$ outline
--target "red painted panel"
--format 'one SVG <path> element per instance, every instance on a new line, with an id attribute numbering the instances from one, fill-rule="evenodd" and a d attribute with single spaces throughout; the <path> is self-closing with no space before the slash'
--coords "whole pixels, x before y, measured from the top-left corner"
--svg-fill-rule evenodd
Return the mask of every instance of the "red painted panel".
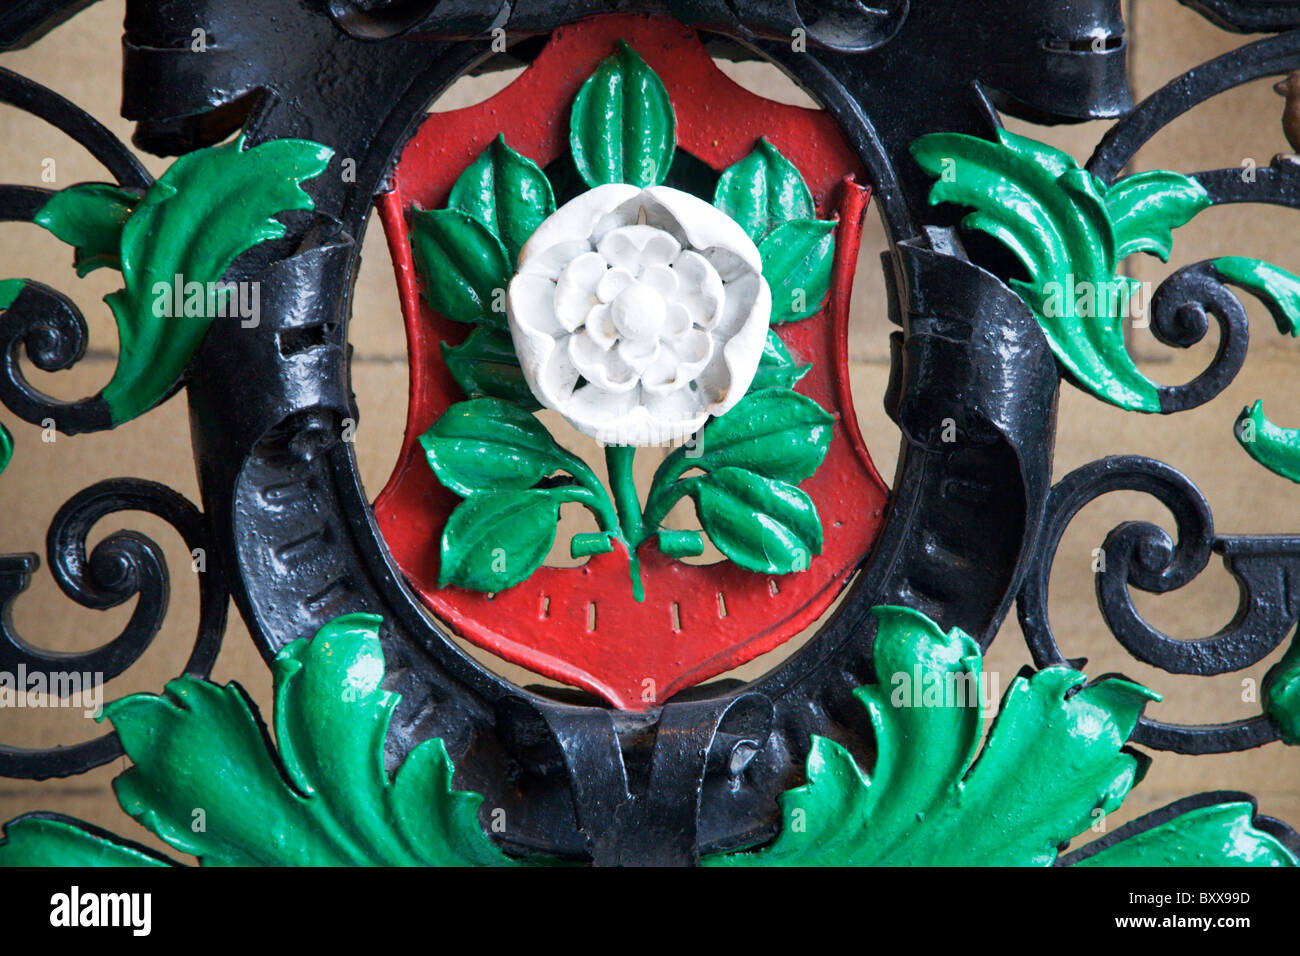
<path id="1" fill-rule="evenodd" d="M 880 531 L 887 494 L 858 431 L 848 383 L 847 350 L 849 295 L 869 190 L 856 185 L 864 171 L 828 114 L 777 103 L 749 93 L 718 70 L 692 31 L 669 19 L 612 14 L 558 30 L 531 67 L 498 95 L 467 109 L 430 115 L 405 148 L 393 177 L 393 189 L 377 201 L 397 274 L 412 366 L 405 439 L 396 469 L 374 505 L 385 542 L 413 588 L 459 635 L 511 661 L 599 695 L 621 709 L 645 709 L 688 687 L 771 650 L 816 620 L 846 583 Z M 665 558 L 652 539 L 640 548 L 645 602 L 633 599 L 625 550 L 595 557 L 579 568 L 544 567 L 522 584 L 493 596 L 437 584 L 441 529 L 460 499 L 436 482 L 417 440 L 450 404 L 465 399 L 440 359 L 439 341 L 461 342 L 470 328 L 435 315 L 419 298 L 404 214 L 411 205 L 440 208 L 457 176 L 501 132 L 513 148 L 544 166 L 567 149 L 568 109 L 581 84 L 622 38 L 662 77 L 675 107 L 678 145 L 719 171 L 743 158 L 764 135 L 801 170 L 822 216 L 839 216 L 831 294 L 823 311 L 806 320 L 779 327 L 781 338 L 799 360 L 815 364 L 797 388 L 838 416 L 828 456 L 815 475 L 800 485 L 816 503 L 825 531 L 825 549 L 804 572 L 779 577 L 750 573 L 730 563 L 691 565 Z"/>

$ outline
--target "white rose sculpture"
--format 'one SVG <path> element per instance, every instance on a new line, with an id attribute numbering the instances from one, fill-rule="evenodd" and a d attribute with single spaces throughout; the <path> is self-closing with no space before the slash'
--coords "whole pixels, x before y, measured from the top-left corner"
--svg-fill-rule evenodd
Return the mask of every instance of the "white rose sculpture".
<path id="1" fill-rule="evenodd" d="M 739 224 L 711 204 L 675 188 L 611 183 L 588 190 L 551 214 L 524 244 L 506 298 L 509 327 L 525 380 L 540 403 L 562 414 L 577 430 L 608 445 L 654 445 L 678 441 L 698 431 L 710 417 L 722 415 L 740 401 L 750 386 L 765 346 L 772 300 L 757 247 Z"/>

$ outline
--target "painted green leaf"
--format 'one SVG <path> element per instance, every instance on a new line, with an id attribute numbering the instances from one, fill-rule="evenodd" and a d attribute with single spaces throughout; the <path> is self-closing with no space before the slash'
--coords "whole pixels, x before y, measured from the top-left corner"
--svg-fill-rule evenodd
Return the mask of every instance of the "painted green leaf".
<path id="1" fill-rule="evenodd" d="M 171 315 L 165 305 L 178 275 L 186 285 L 217 283 L 237 257 L 258 244 L 282 236 L 286 227 L 274 217 L 284 211 L 312 209 L 312 199 L 299 185 L 325 171 L 333 152 L 330 148 L 304 140 L 273 140 L 245 150 L 243 138 L 197 151 L 177 159 L 140 200 L 121 232 L 120 261 L 125 287 L 105 297 L 117 321 L 121 349 L 114 375 L 101 394 L 116 425 L 147 411 L 171 389 L 226 300 L 223 295 L 205 295 L 201 314 Z"/>
<path id="2" fill-rule="evenodd" d="M 569 458 L 539 421 L 517 405 L 496 398 L 481 398 L 452 405 L 420 438 L 430 466 L 444 486 L 464 497 L 486 492 L 527 489 L 566 463 Z"/>
<path id="3" fill-rule="evenodd" d="M 1253 406 L 1243 409 L 1234 426 L 1234 433 L 1241 447 L 1257 462 L 1269 470 L 1300 484 L 1300 429 L 1279 427 L 1270 421 L 1263 412 L 1262 401 L 1256 401 Z"/>
<path id="4" fill-rule="evenodd" d="M 775 324 L 807 318 L 819 311 L 829 290 L 833 264 L 835 222 L 807 219 L 799 219 L 784 223 L 771 231 L 759 244 L 764 276 L 771 289 L 772 305 L 770 321 Z"/>
<path id="5" fill-rule="evenodd" d="M 546 490 L 524 490 L 481 494 L 467 499 L 454 510 L 443 532 L 439 585 L 455 584 L 462 587 L 491 593 L 502 591 L 525 580 L 542 564 L 554 543 L 559 517 L 559 500 Z"/>
<path id="6" fill-rule="evenodd" d="M 782 795 L 785 828 L 773 843 L 757 851 L 711 856 L 703 862 L 715 866 L 800 865 L 882 865 L 1045 866 L 1054 863 L 1062 846 L 1117 807 L 1142 774 L 1145 762 L 1124 746 L 1146 703 L 1159 696 L 1120 677 L 1087 683 L 1083 675 L 1063 665 L 1014 679 L 978 756 L 984 709 L 996 685 L 983 682 L 978 644 L 957 627 L 945 634 L 921 612 L 888 606 L 872 609 L 879 623 L 872 653 L 877 682 L 855 692 L 870 716 L 875 742 L 875 764 L 869 777 L 843 746 L 816 736 L 807 763 L 807 783 Z M 1297 865 L 1294 856 L 1274 838 L 1252 826 L 1248 805 L 1231 803 L 1188 813 L 1087 858 L 1087 866 L 1216 863 L 1222 865 Z"/>
<path id="7" fill-rule="evenodd" d="M 701 525 L 712 541 L 731 561 L 751 571 L 778 574 L 807 570 L 813 554 L 820 554 L 822 547 L 822 529 L 815 507 L 807 494 L 797 487 L 737 467 L 724 467 L 707 475 L 690 478 L 683 483 L 695 500 Z"/>
<path id="8" fill-rule="evenodd" d="M 980 652 L 974 640 L 957 628 L 945 634 L 924 615 L 899 606 L 872 609 L 880 624 L 872 651 L 877 682 L 856 692 L 869 714 L 876 739 L 876 764 L 868 779 L 842 745 L 817 737 L 807 763 L 807 784 L 782 796 L 786 827 L 771 846 L 757 852 L 709 860 L 721 865 L 1047 865 L 1055 860 L 1059 846 L 1094 823 L 1094 810 L 1113 811 L 1141 773 L 1138 758 L 1122 748 L 1145 703 L 1157 695 L 1121 679 L 1085 685 L 1083 675 L 1063 666 L 1014 680 L 977 762 L 975 758 L 982 726 Z"/>
<path id="9" fill-rule="evenodd" d="M 0 474 L 5 470 L 12 458 L 14 445 L 12 435 L 3 424 L 0 424 Z"/>
<path id="10" fill-rule="evenodd" d="M 1107 214 L 1112 224 L 1116 245 L 1115 261 L 1120 262 L 1130 254 L 1141 251 L 1155 254 L 1163 261 L 1168 261 L 1172 250 L 1172 230 L 1188 222 L 1197 214 L 1212 204 L 1209 195 L 1197 181 L 1178 173 L 1158 170 L 1132 175 L 1119 180 L 1111 188 L 1102 190 Z"/>
<path id="11" fill-rule="evenodd" d="M 1222 257 L 1213 261 L 1213 268 L 1223 280 L 1245 289 L 1257 297 L 1269 310 L 1280 333 L 1294 337 L 1300 334 L 1300 278 L 1288 271 L 1263 261 L 1247 257 Z"/>
<path id="12" fill-rule="evenodd" d="M 9 309 L 26 286 L 27 279 L 5 279 L 0 281 L 0 312 Z"/>
<path id="13" fill-rule="evenodd" d="M 1198 866 L 1293 867 L 1298 863 L 1289 850 L 1273 836 L 1256 828 L 1253 823 L 1253 808 L 1249 802 L 1230 802 L 1203 807 L 1177 816 L 1170 820 L 1106 847 L 1079 861 L 1076 865 L 1086 867 L 1194 867 Z"/>
<path id="14" fill-rule="evenodd" d="M 662 183 L 668 173 L 675 147 L 674 114 L 668 94 L 661 80 L 631 47 L 621 40 L 618 47 L 583 84 L 575 100 L 570 117 L 570 146 L 577 170 L 589 187 L 610 183 L 625 183 L 644 187 Z"/>
<path id="15" fill-rule="evenodd" d="M 763 137 L 749 154 L 723 172 L 716 187 L 713 204 L 741 225 L 756 244 L 776 226 L 798 219 L 814 219 L 815 211 L 812 196 L 801 174 L 771 143 Z"/>
<path id="16" fill-rule="evenodd" d="M 1284 743 L 1294 746 L 1300 745 L 1300 642 L 1294 641 L 1281 660 L 1268 671 L 1263 682 L 1262 695 L 1264 712 L 1278 723 Z"/>
<path id="17" fill-rule="evenodd" d="M 452 767 L 440 738 L 419 743 L 391 779 L 383 763 L 384 740 L 400 695 L 383 689 L 384 664 L 376 615 L 352 614 L 333 619 L 310 642 L 302 639 L 283 648 L 274 664 L 276 750 L 248 697 L 236 683 L 223 687 L 189 676 L 168 683 L 164 695 L 137 694 L 115 702 L 105 709 L 134 765 L 113 782 L 122 809 L 178 851 L 197 856 L 201 865 L 386 865 L 391 866 L 506 865 L 512 862 L 493 846 L 478 824 L 479 795 L 451 789 Z M 26 819 L 11 824 L 0 850 L 0 863 L 156 865 L 159 861 L 120 845 L 105 845 L 107 836 L 74 824 L 55 826 Z"/>
<path id="18" fill-rule="evenodd" d="M 750 386 L 750 393 L 766 388 L 793 388 L 811 368 L 811 364 L 798 364 L 774 329 L 769 329 L 764 350 L 761 356 L 758 368 Z"/>
<path id="19" fill-rule="evenodd" d="M 95 269 L 106 266 L 121 270 L 120 250 L 123 230 L 128 219 L 140 201 L 140 196 L 108 184 L 90 183 L 74 185 L 55 193 L 32 220 L 45 228 L 62 241 L 74 247 L 74 264 L 79 276 L 84 276 Z"/>
<path id="20" fill-rule="evenodd" d="M 467 323 L 482 323 L 504 330 L 506 326 L 504 298 L 511 272 L 508 255 L 502 242 L 478 220 L 463 212 L 451 209 L 425 210 L 413 208 L 410 215 L 410 232 L 413 255 L 422 284 L 424 299 L 432 309 L 452 320 Z"/>
<path id="21" fill-rule="evenodd" d="M 1000 129 L 996 143 L 960 134 L 931 134 L 916 140 L 911 150 L 919 165 L 937 179 L 929 197 L 932 204 L 950 202 L 974 209 L 962 222 L 966 228 L 983 232 L 1002 243 L 1023 263 L 1030 280 L 1010 283 L 1035 313 L 1058 360 L 1082 387 L 1120 407 L 1149 412 L 1160 412 L 1158 386 L 1137 369 L 1124 344 L 1124 325 L 1135 282 L 1116 273 L 1119 261 L 1132 252 L 1147 251 L 1167 258 L 1173 230 L 1210 204 L 1205 190 L 1189 177 L 1161 171 L 1126 177 L 1107 189 L 1065 153 Z"/>
<path id="22" fill-rule="evenodd" d="M 30 814 L 8 822 L 0 834 L 0 868 L 19 867 L 153 867 L 174 865 L 125 842 L 121 842 L 72 820 L 47 814 Z"/>
<path id="23" fill-rule="evenodd" d="M 524 243 L 546 217 L 556 210 L 552 187 L 543 172 L 534 162 L 511 149 L 500 134 L 457 179 L 451 190 L 447 205 L 471 216 L 483 224 L 502 241 L 511 263 L 515 262 Z"/>
<path id="24" fill-rule="evenodd" d="M 746 469 L 767 477 L 796 484 L 812 475 L 824 459 L 831 441 L 834 418 L 812 399 L 786 388 L 773 388 L 751 392 L 726 414 L 710 421 L 701 434 L 692 465 L 709 472 L 729 467 Z"/>
<path id="25" fill-rule="evenodd" d="M 440 346 L 443 358 L 451 374 L 464 393 L 471 398 L 492 397 L 511 402 L 529 411 L 535 410 L 541 407 L 524 378 L 510 335 L 506 332 L 484 326 L 476 326 L 461 345 L 451 346 L 444 342 Z"/>

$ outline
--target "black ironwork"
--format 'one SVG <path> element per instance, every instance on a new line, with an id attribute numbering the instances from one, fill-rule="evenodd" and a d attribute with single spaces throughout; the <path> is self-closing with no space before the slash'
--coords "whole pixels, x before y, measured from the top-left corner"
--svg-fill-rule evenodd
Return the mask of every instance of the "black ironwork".
<path id="1" fill-rule="evenodd" d="M 457 766 L 456 783 L 508 812 L 505 848 L 611 863 L 676 863 L 772 837 L 780 824 L 776 795 L 800 782 L 812 734 L 835 738 L 869 762 L 873 744 L 851 691 L 871 680 L 872 606 L 905 603 L 947 627 L 962 626 L 987 648 L 1015 597 L 1037 665 L 1063 660 L 1046 618 L 1046 584 L 1063 528 L 1084 503 L 1115 487 L 1153 493 L 1179 520 L 1177 544 L 1152 525 L 1124 524 L 1108 537 L 1097 591 L 1109 626 L 1134 656 L 1174 672 L 1208 674 L 1249 666 L 1279 643 L 1300 614 L 1294 595 L 1267 572 L 1300 561 L 1300 539 L 1215 537 L 1207 504 L 1185 477 L 1148 459 L 1106 459 L 1050 485 L 1059 371 L 1033 313 L 1006 283 L 1012 267 L 1002 254 L 957 230 L 955 211 L 927 205 L 929 182 L 906 151 L 917 136 L 939 129 L 991 136 L 1000 110 L 1044 122 L 1120 116 L 1130 110 L 1119 0 L 898 1 L 867 6 L 738 0 L 357 3 L 350 0 L 183 0 L 127 3 L 123 114 L 137 123 L 134 143 L 157 154 L 181 154 L 244 130 L 249 145 L 289 136 L 324 142 L 355 165 L 355 177 L 332 170 L 306 184 L 315 212 L 284 215 L 288 235 L 239 258 L 229 277 L 260 282 L 263 321 L 254 333 L 214 324 L 185 375 L 203 513 L 164 488 L 131 481 L 103 482 L 71 500 L 50 528 L 50 563 L 65 592 L 88 607 L 110 607 L 139 594 L 133 620 L 121 637 L 87 656 L 108 675 L 126 668 L 147 646 L 166 606 L 166 570 L 153 543 L 125 532 L 84 555 L 87 528 L 111 509 L 159 513 L 206 554 L 200 630 L 187 670 L 205 674 L 219 639 L 227 584 L 264 657 L 347 611 L 379 612 L 389 686 L 403 697 L 390 726 L 387 761 L 396 766 L 417 742 L 441 736 Z M 610 11 L 670 13 L 749 55 L 777 61 L 829 109 L 865 166 L 889 232 L 893 371 L 885 405 L 903 435 L 887 526 L 837 612 L 805 647 L 759 681 L 695 687 L 645 715 L 610 711 L 580 693 L 516 687 L 468 658 L 407 587 L 378 535 L 341 422 L 359 417 L 348 387 L 347 330 L 351 284 L 370 205 L 427 105 L 461 75 L 487 63 L 491 29 L 506 28 L 514 57 L 525 62 L 556 26 Z M 40 369 L 65 369 L 84 352 L 85 321 L 59 292 L 32 284 L 0 319 L 0 401 L 28 422 L 49 417 L 68 434 L 109 425 L 95 399 L 66 406 L 33 392 L 18 370 L 19 344 Z M 1200 379 L 1162 393 L 1163 411 L 1192 407 L 1216 396 L 1241 367 L 1247 332 L 1242 307 L 1203 263 L 1171 276 L 1157 295 L 1154 329 L 1161 342 L 1186 347 L 1203 338 L 1213 313 L 1223 332 L 1218 356 Z M 1121 119 L 1089 166 L 1108 181 L 1156 130 L 1193 105 L 1244 80 L 1300 67 L 1300 41 L 1292 33 L 1255 43 L 1189 74 Z M 1168 592 L 1196 576 L 1216 549 L 1243 586 L 1242 613 L 1223 633 L 1182 646 L 1149 627 L 1134 610 L 1126 587 Z M 146 189 L 144 170 L 85 114 L 24 79 L 0 72 L 0 98 L 43 116 L 90 148 L 123 187 Z M 1263 717 L 1219 727 L 1178 727 L 1144 719 L 1135 741 L 1189 753 L 1234 750 L 1275 739 L 1278 729 Z M 116 754 L 111 736 L 59 752 L 0 751 L 0 775 L 35 776 L 80 772 Z M 1279 164 L 1246 191 L 1223 170 L 1197 176 L 1216 199 L 1297 205 L 1296 172 Z M 0 46 L 19 46 L 85 3 L 38 0 L 0 14 Z M 1292 24 L 1291 5 L 1202 0 L 1195 7 L 1232 28 L 1279 30 Z M 29 220 L 46 194 L 16 186 L 0 188 L 0 217 Z M 0 559 L 0 596 L 7 606 L 36 567 L 30 555 Z M 49 661 L 13 634 L 6 620 L 0 661 Z M 807 30 L 810 52 L 794 55 L 787 39 L 794 28 Z M 196 28 L 222 41 L 200 52 L 190 44 Z M 940 439 L 946 421 L 956 423 L 958 441 Z"/>

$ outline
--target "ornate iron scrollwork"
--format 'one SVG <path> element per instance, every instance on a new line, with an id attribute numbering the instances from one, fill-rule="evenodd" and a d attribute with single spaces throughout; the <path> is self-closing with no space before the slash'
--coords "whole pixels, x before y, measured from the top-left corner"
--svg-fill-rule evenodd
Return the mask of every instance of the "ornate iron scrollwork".
<path id="1" fill-rule="evenodd" d="M 224 205 L 252 221 L 224 222 L 222 253 L 203 256 L 204 280 L 259 284 L 261 319 L 251 330 L 226 316 L 176 339 L 132 402 L 96 397 L 65 407 L 34 392 L 19 371 L 20 346 L 40 369 L 67 368 L 85 349 L 85 322 L 66 298 L 28 282 L 0 315 L 0 401 L 27 422 L 51 417 L 68 434 L 111 426 L 183 388 L 192 414 L 202 511 L 160 486 L 122 480 L 98 484 L 67 503 L 49 532 L 50 563 L 64 591 L 85 606 L 108 607 L 140 595 L 125 634 L 77 660 L 117 674 L 144 651 L 166 606 L 166 571 L 152 542 L 124 532 L 84 555 L 88 527 L 111 510 L 153 511 L 205 552 L 199 632 L 185 675 L 167 691 L 204 701 L 203 717 L 295 838 L 283 854 L 199 766 L 206 743 L 194 716 L 147 694 L 108 708 L 131 759 L 123 806 L 176 848 L 210 862 L 510 863 L 519 855 L 612 863 L 925 862 L 978 812 L 1006 811 L 1007 825 L 978 844 L 981 862 L 1124 862 L 1137 844 L 1174 861 L 1231 827 L 1242 860 L 1294 864 L 1300 838 L 1231 793 L 1169 806 L 1116 839 L 1059 858 L 1060 847 L 1120 801 L 1146 764 L 1125 742 L 1188 752 L 1234 751 L 1289 735 L 1275 714 L 1217 727 L 1175 727 L 1142 716 L 1151 692 L 1118 677 L 1089 682 L 1066 661 L 1046 619 L 1046 589 L 1056 545 L 1075 512 L 1116 487 L 1147 491 L 1172 510 L 1179 541 L 1151 525 L 1123 524 L 1107 539 L 1098 592 L 1107 624 L 1133 656 L 1176 673 L 1217 674 L 1258 663 L 1297 622 L 1295 540 L 1215 536 L 1208 505 L 1187 478 L 1147 458 L 1106 459 L 1050 484 L 1061 369 L 1107 401 L 1123 395 L 1086 379 L 1112 360 L 1069 366 L 1068 322 L 1051 327 L 999 240 L 1015 233 L 931 200 L 938 143 L 1016 159 L 1050 211 L 1064 195 L 1111 247 L 1095 249 L 1098 276 L 1208 204 L 1245 201 L 1295 205 L 1295 166 L 1275 164 L 1247 191 L 1222 170 L 1160 180 L 1177 210 L 1138 239 L 1116 239 L 1118 173 L 1142 142 L 1195 103 L 1243 81 L 1300 67 L 1294 35 L 1264 39 L 1187 75 L 1130 112 L 1119 2 L 919 1 L 876 4 L 731 2 L 390 4 L 188 0 L 128 2 L 123 107 L 142 149 L 183 156 L 155 184 L 89 117 L 26 80 L 0 73 L 0 97 L 52 121 L 93 151 L 117 181 L 97 210 L 130 295 L 141 217 L 173 214 L 172 246 L 187 248 L 196 229 L 177 209 L 206 179 L 248 188 Z M 798 214 L 853 250 L 868 186 L 888 228 L 892 371 L 884 407 L 903 435 L 895 486 L 867 541 L 789 618 L 844 596 L 813 639 L 766 675 L 631 699 L 560 660 L 552 671 L 601 695 L 516 686 L 468 657 L 451 638 L 529 574 L 421 576 L 423 538 L 397 546 L 410 510 L 375 515 L 341 428 L 359 417 L 348 383 L 350 293 L 368 213 L 378 203 L 399 268 L 414 349 L 431 358 L 456 304 L 429 293 L 430 268 L 417 277 L 410 236 L 446 201 L 452 180 L 501 133 L 464 116 L 457 169 L 440 153 L 449 122 L 425 108 L 458 77 L 484 64 L 498 35 L 566 109 L 589 74 L 655 94 L 655 112 L 630 99 L 665 162 L 680 156 L 709 187 L 756 148 L 758 127 L 719 128 L 684 145 L 670 123 L 674 103 L 623 50 L 675 50 L 683 92 L 708 84 L 706 39 L 777 62 L 825 106 L 828 119 L 790 125 L 791 148 L 768 147 L 809 195 Z M 1221 347 L 1209 370 L 1187 385 L 1145 391 L 1144 411 L 1173 412 L 1213 399 L 1242 367 L 1247 339 L 1245 312 L 1226 284 L 1261 292 L 1240 264 L 1214 260 L 1183 268 L 1159 287 L 1153 325 L 1160 342 L 1188 348 L 1219 322 Z M 1018 677 L 981 752 L 979 703 L 917 708 L 888 690 L 903 670 L 929 682 L 980 679 L 982 657 L 1015 597 L 1039 674 Z M 1127 587 L 1165 593 L 1196 577 L 1217 550 L 1244 589 L 1241 613 L 1221 634 L 1175 643 L 1140 619 Z M 533 193 L 641 182 L 618 163 L 578 162 L 554 122 L 507 110 L 534 152 L 503 140 L 497 157 L 528 168 Z M 204 682 L 223 626 L 227 587 L 275 676 L 277 744 L 271 748 L 242 694 Z M 56 844 L 104 861 L 162 863 L 66 820 L 34 815 L 10 825 L 3 853 L 57 863 Z M 1034 120 L 1122 117 L 1087 166 L 1001 130 L 996 108 Z M 185 836 L 164 793 L 168 762 L 151 743 L 154 730 L 192 754 L 186 785 L 220 811 L 208 837 Z M 79 773 L 120 753 L 112 735 L 59 753 L 0 752 L 0 775 Z M 844 406 L 834 424 L 835 478 L 871 468 L 840 367 L 817 387 Z M 508 237 L 463 209 L 438 209 L 482 242 L 500 274 L 556 202 Z M 822 323 L 821 359 L 846 342 L 850 263 L 838 261 L 827 307 L 789 311 Z M 0 43 L 25 43 L 77 5 L 41 2 L 0 17 Z M 1283 7 L 1202 0 L 1196 8 L 1237 29 L 1283 29 Z M 5 186 L 0 214 L 59 232 L 47 191 Z M 626 495 L 601 547 L 630 565 L 655 536 L 628 534 Z M 36 566 L 26 554 L 2 559 L 0 597 L 11 602 Z M 735 550 L 771 579 L 773 606 L 800 567 Z M 479 493 L 455 475 L 421 473 L 421 495 Z M 512 490 L 535 498 L 575 486 L 547 469 Z M 0 663 L 53 664 L 11 632 Z M 492 355 L 520 367 L 525 352 L 498 335 Z M 469 581 L 479 592 L 439 605 L 430 594 Z M 958 198 L 995 205 L 1003 177 Z M 1053 777 L 1053 753 L 1069 751 L 1081 771 Z M 507 420 L 496 396 L 478 398 L 490 425 Z M 789 825 L 795 809 L 818 817 L 811 838 Z M 437 827 L 409 812 L 419 800 L 440 809 Z M 610 146 L 581 124 L 574 135 L 584 149 Z M 214 49 L 192 49 L 194 29 L 221 37 Z M 660 215 L 655 230 L 676 235 L 692 225 Z M 623 228 L 645 230 L 656 211 L 642 208 Z M 669 549 L 645 552 L 673 574 Z M 806 32 L 806 52 L 785 42 L 793 30 Z M 548 66 L 546 44 L 570 44 Z M 1278 323 L 1297 321 L 1273 296 Z M 571 639 L 598 641 L 594 623 Z M 419 313 L 420 282 L 434 314 Z M 544 620 L 549 597 L 527 611 Z"/>

